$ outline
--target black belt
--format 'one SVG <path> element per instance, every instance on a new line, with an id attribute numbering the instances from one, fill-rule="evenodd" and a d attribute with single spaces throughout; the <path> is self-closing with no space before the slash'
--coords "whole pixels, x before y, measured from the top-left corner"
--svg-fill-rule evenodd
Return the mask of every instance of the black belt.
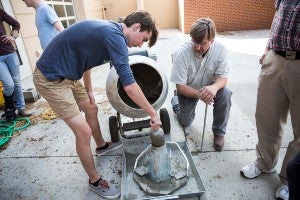
<path id="1" fill-rule="evenodd" d="M 289 60 L 293 60 L 300 59 L 300 51 L 275 51 L 275 53 Z"/>

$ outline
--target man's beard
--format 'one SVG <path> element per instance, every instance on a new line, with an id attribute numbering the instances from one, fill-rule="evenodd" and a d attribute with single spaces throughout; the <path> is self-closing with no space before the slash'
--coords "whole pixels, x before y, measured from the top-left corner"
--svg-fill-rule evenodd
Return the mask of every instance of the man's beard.
<path id="1" fill-rule="evenodd" d="M 200 51 L 194 50 L 197 57 L 203 57 L 204 54 L 205 56 L 205 52 L 204 51 Z"/>
<path id="2" fill-rule="evenodd" d="M 195 48 L 194 51 L 197 57 L 204 57 L 208 51 L 209 49 L 206 51 L 197 51 Z"/>
<path id="3" fill-rule="evenodd" d="M 195 52 L 196 56 L 199 57 L 203 57 L 203 51 L 202 53 L 198 52 Z"/>

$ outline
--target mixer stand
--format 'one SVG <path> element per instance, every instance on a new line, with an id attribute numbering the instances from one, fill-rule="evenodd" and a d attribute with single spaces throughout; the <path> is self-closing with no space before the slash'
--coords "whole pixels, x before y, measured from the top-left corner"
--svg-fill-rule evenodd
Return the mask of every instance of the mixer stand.
<path id="1" fill-rule="evenodd" d="M 130 122 L 122 123 L 121 116 L 122 115 L 118 112 L 117 111 L 117 116 L 110 116 L 109 119 L 109 129 L 111 137 L 111 141 L 113 142 L 117 142 L 120 140 L 120 136 L 126 139 L 130 139 L 134 138 L 147 136 L 151 134 L 148 131 L 147 133 L 141 131 L 145 128 L 149 128 L 150 126 L 150 119 L 142 118 L 144 119 Z M 161 128 L 163 129 L 165 135 L 166 134 L 170 133 L 170 120 L 169 115 L 167 109 L 163 108 L 162 107 L 159 111 L 160 117 L 162 124 Z M 131 131 L 134 130 L 139 130 L 139 132 L 135 134 L 125 134 L 126 131 Z"/>

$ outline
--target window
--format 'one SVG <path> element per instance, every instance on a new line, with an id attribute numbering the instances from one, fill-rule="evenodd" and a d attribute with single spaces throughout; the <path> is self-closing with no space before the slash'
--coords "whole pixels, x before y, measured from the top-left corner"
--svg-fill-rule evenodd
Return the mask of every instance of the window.
<path id="1" fill-rule="evenodd" d="M 74 9 L 73 0 L 46 0 L 46 3 L 53 7 L 62 23 L 65 28 L 75 23 L 76 23 L 76 18 Z"/>

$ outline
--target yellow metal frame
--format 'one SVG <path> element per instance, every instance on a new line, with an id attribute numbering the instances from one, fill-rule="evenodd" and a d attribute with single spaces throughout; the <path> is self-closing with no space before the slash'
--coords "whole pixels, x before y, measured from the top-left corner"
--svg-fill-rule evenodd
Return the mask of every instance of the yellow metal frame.
<path id="1" fill-rule="evenodd" d="M 0 109 L 3 105 L 4 107 L 5 100 L 4 102 L 3 90 L 4 88 L 1 81 L 0 82 Z"/>

